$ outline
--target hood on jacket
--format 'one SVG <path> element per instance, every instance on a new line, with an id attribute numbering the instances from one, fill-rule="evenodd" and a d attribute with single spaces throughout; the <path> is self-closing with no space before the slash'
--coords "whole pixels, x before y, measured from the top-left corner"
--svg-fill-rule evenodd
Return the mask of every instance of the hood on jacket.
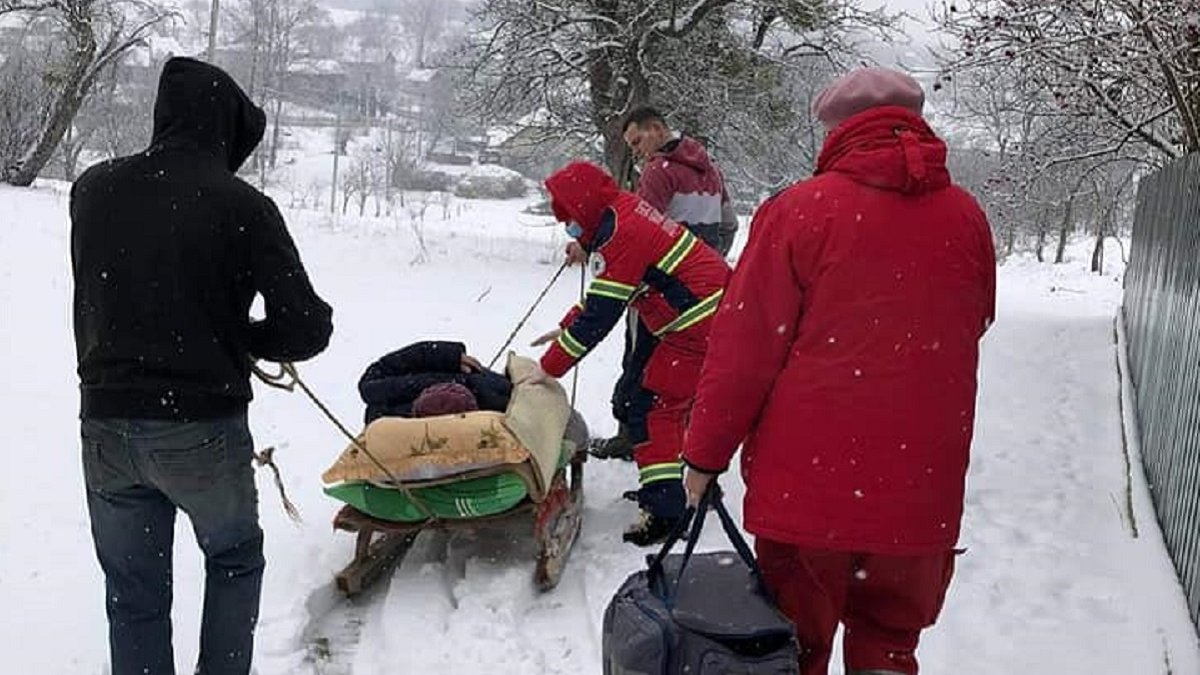
<path id="1" fill-rule="evenodd" d="M 605 210 L 611 206 L 617 198 L 619 190 L 615 180 L 602 168 L 589 162 L 575 161 L 555 172 L 545 180 L 545 185 L 551 197 L 551 208 L 556 218 L 561 222 L 577 222 L 584 231 L 579 243 L 586 245 L 591 241 L 599 227 Z"/>
<path id="2" fill-rule="evenodd" d="M 687 136 L 681 136 L 680 138 L 670 141 L 651 157 L 651 161 L 661 157 L 673 162 L 677 162 L 695 170 L 702 174 L 713 171 L 714 167 L 705 147 L 699 141 Z"/>
<path id="3" fill-rule="evenodd" d="M 236 172 L 262 139 L 266 124 L 265 113 L 252 102 L 230 75 L 215 66 L 190 58 L 176 57 L 168 60 L 161 73 L 154 110 L 152 146 L 174 146 L 189 147 L 218 158 L 232 172 Z"/>
<path id="4" fill-rule="evenodd" d="M 859 183 L 881 189 L 910 194 L 918 194 L 942 189 L 950 184 L 950 176 L 946 166 L 946 145 L 932 130 L 921 116 L 904 107 L 884 106 L 869 109 L 848 118 L 830 132 L 825 141 L 818 161 L 816 174 L 835 173 L 844 175 Z"/>

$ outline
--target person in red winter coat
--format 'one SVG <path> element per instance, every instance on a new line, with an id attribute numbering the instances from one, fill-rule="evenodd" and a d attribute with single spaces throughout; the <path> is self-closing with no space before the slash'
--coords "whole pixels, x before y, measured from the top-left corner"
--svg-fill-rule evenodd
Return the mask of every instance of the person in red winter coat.
<path id="1" fill-rule="evenodd" d="M 649 107 L 638 107 L 624 118 L 623 138 L 630 151 L 641 164 L 636 193 L 657 210 L 685 227 L 724 256 L 728 255 L 738 228 L 738 221 L 728 194 L 722 174 L 699 141 L 688 136 L 674 134 L 659 111 Z M 642 363 L 636 359 L 639 331 L 635 312 L 627 316 L 628 328 L 622 362 L 624 371 L 615 386 L 612 398 L 613 417 L 618 421 L 618 434 L 593 445 L 591 455 L 601 459 L 634 459 L 625 418 L 628 406 L 633 402 L 629 394 L 640 380 Z M 585 262 L 586 256 L 579 244 L 573 243 L 567 247 L 568 259 L 575 263 Z"/>
<path id="2" fill-rule="evenodd" d="M 794 184 L 760 206 L 752 222 L 749 241 L 715 319 L 685 445 L 688 499 L 697 499 L 714 475 L 725 471 L 740 443 L 745 484 L 744 525 L 754 536 L 763 573 L 806 651 L 801 668 L 805 675 L 825 674 L 837 625 L 845 625 L 844 657 L 847 673 L 909 675 L 917 672 L 915 653 L 920 633 L 938 618 L 953 570 L 975 411 L 978 343 L 994 317 L 996 263 L 989 224 L 974 198 L 952 183 L 945 165 L 946 147 L 921 116 L 924 93 L 912 77 L 884 69 L 860 69 L 831 84 L 816 100 L 813 111 L 829 130 L 813 178 Z"/>
<path id="3" fill-rule="evenodd" d="M 718 306 L 731 270 L 720 255 L 681 225 L 669 219 L 635 194 L 620 191 L 611 176 L 597 165 L 575 161 L 550 176 L 545 183 L 555 218 L 567 225 L 567 231 L 590 255 L 594 278 L 581 305 L 574 307 L 560 323 L 560 328 L 540 338 L 535 344 L 554 340 L 539 362 L 546 374 L 559 378 L 602 341 L 619 321 L 627 305 L 637 310 L 638 320 L 646 339 L 638 342 L 645 365 L 630 406 L 628 418 L 641 483 L 636 495 L 641 511 L 641 519 L 625 533 L 624 540 L 642 546 L 662 541 L 684 514 L 683 466 L 680 460 L 684 432 L 706 348 L 710 321 Z"/>

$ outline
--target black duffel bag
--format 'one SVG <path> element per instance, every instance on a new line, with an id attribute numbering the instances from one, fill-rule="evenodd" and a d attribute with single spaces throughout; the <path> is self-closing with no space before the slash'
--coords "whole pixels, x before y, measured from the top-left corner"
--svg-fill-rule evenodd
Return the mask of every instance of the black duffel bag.
<path id="1" fill-rule="evenodd" d="M 657 555 L 647 556 L 647 568 L 628 577 L 606 609 L 603 625 L 603 675 L 797 675 L 800 653 L 791 623 L 779 612 L 766 588 L 754 557 L 722 502 L 716 481 L 671 535 Z M 709 509 L 715 510 L 735 551 L 693 554 Z M 683 555 L 669 553 L 681 538 L 692 521 Z"/>

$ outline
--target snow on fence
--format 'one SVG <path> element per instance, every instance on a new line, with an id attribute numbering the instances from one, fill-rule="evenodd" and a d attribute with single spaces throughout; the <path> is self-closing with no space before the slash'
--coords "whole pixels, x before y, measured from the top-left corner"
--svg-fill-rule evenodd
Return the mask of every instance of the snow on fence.
<path id="1" fill-rule="evenodd" d="M 1143 461 L 1166 544 L 1182 582 L 1193 621 L 1200 627 L 1200 155 L 1194 154 L 1142 180 L 1138 193 L 1131 260 L 1126 273 L 1123 313 L 1128 341 L 1130 372 L 1136 391 L 1136 409 Z"/>

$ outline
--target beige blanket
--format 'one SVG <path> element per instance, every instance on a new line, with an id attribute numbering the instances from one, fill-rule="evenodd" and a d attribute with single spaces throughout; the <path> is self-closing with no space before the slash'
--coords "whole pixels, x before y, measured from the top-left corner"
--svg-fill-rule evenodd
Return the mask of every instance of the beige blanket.
<path id="1" fill-rule="evenodd" d="M 563 435 L 570 412 L 567 396 L 561 385 L 555 380 L 534 384 L 522 381 L 538 367 L 533 361 L 510 353 L 507 374 L 515 383 L 507 412 L 482 411 L 425 418 L 383 417 L 371 422 L 358 438 L 371 457 L 352 444 L 344 450 L 335 462 L 321 477 L 326 484 L 348 481 L 387 482 L 390 475 L 403 483 L 442 482 L 455 475 L 484 470 L 513 468 L 528 482 L 531 497 L 538 502 L 544 498 L 557 467 L 562 449 Z M 385 472 L 375 461 L 387 468 Z"/>

